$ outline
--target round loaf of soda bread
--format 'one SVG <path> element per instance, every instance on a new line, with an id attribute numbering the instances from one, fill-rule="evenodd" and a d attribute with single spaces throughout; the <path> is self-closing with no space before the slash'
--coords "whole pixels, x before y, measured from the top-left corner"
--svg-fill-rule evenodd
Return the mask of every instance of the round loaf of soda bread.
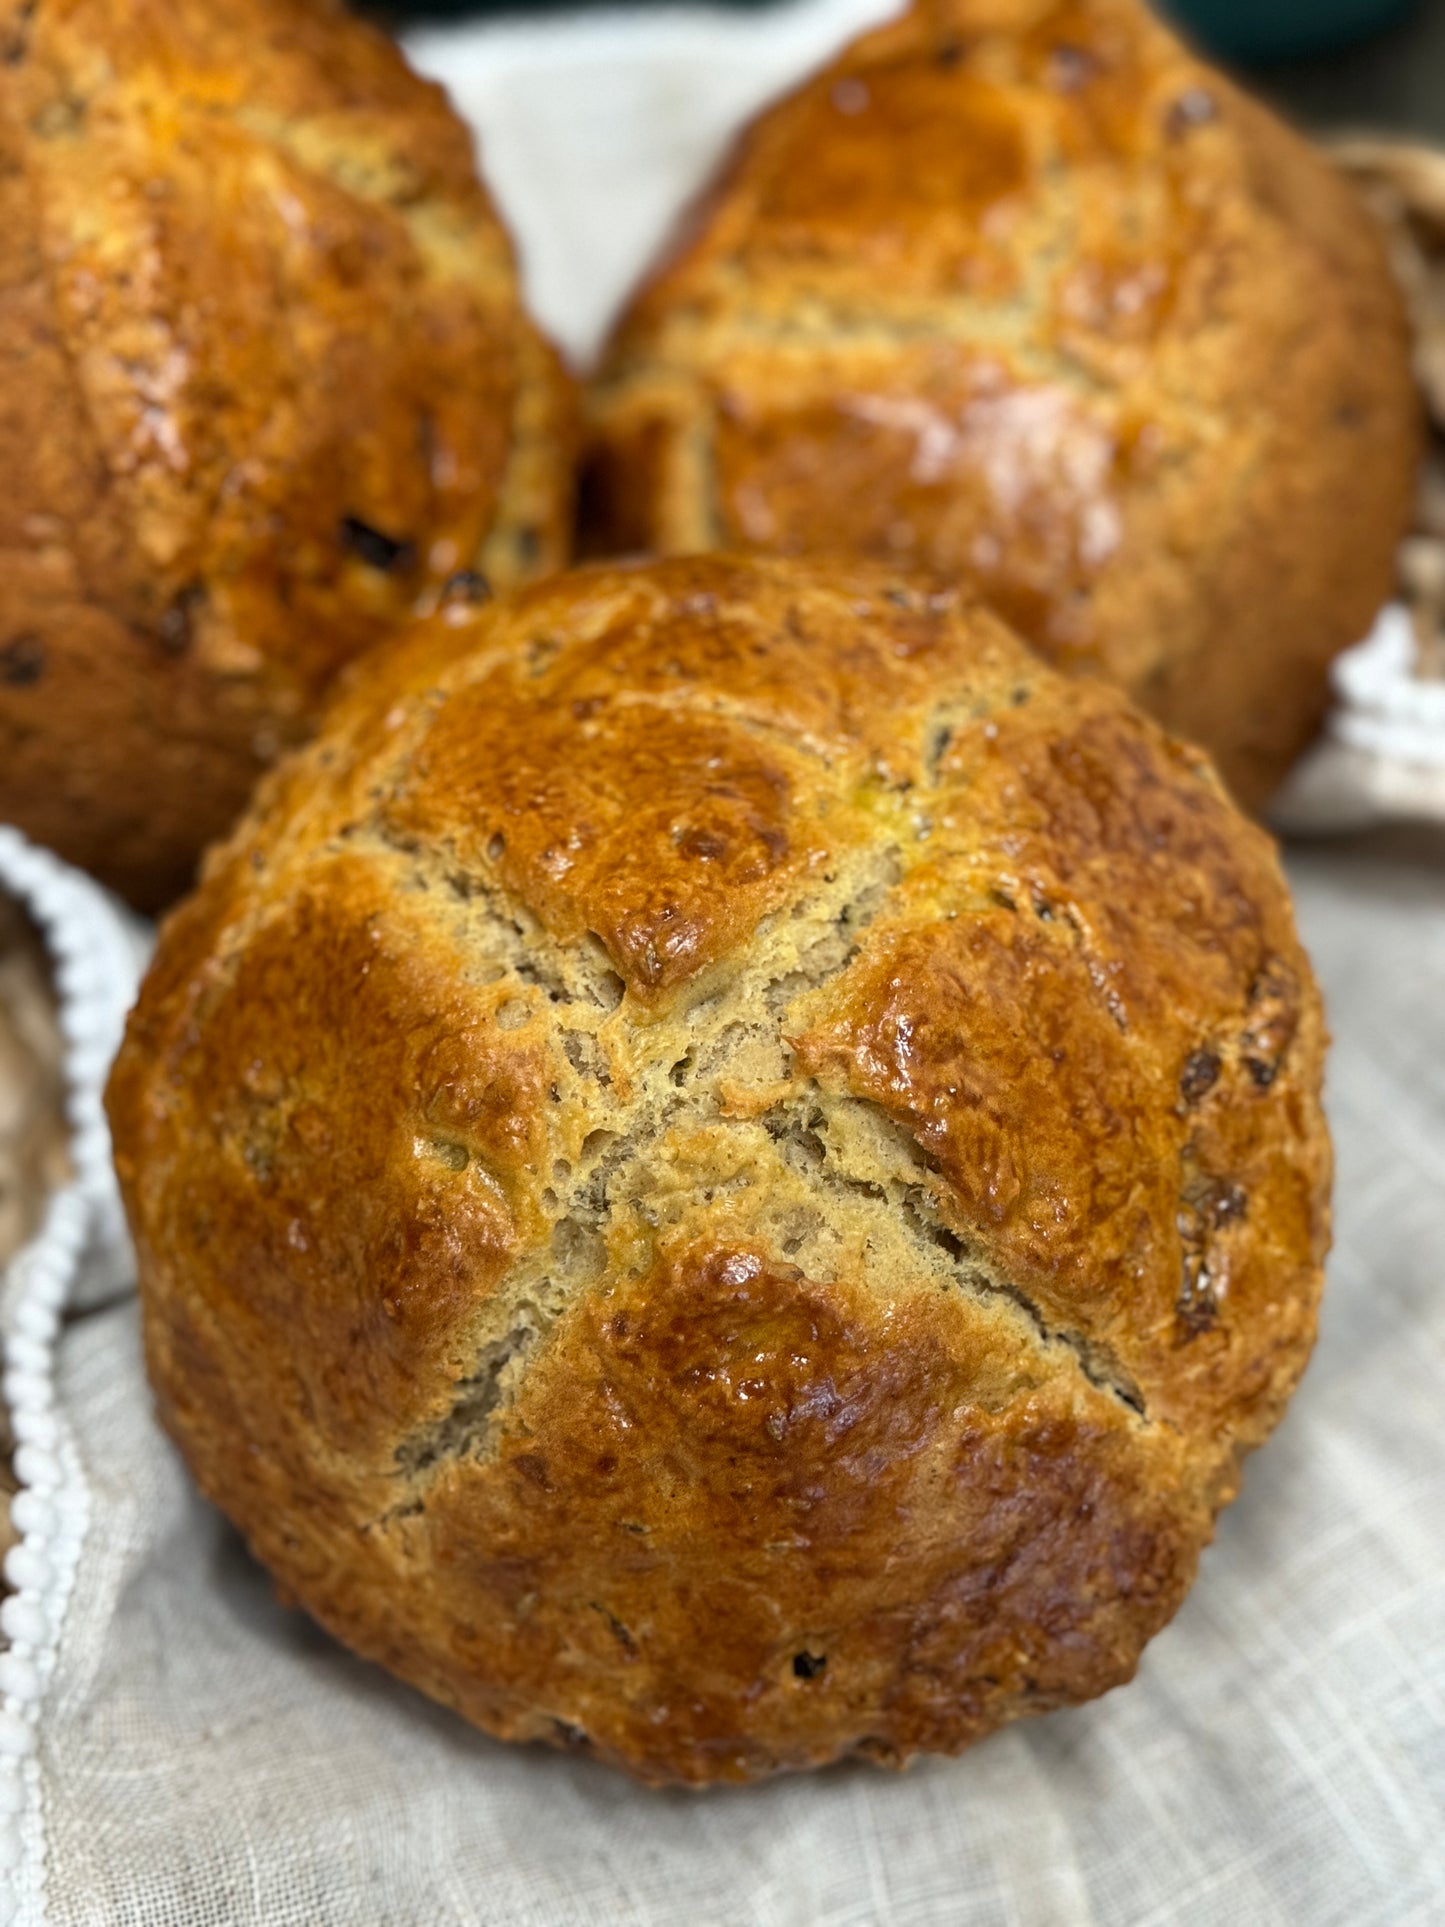
<path id="1" fill-rule="evenodd" d="M 261 768 L 302 733 L 336 667 L 403 620 L 432 584 L 464 565 L 513 581 L 565 559 L 571 513 L 574 399 L 558 360 L 522 313 L 509 243 L 475 171 L 468 135 L 437 89 L 411 74 L 391 40 L 328 0 L 0 0 L 0 814 L 150 910 L 187 884 L 202 846 L 233 824 Z"/>
<path id="2" fill-rule="evenodd" d="M 758 119 L 618 327 L 592 400 L 586 511 L 594 550 L 851 549 L 937 568 L 976 583 L 1024 636 L 1065 668 L 1109 674 L 1163 723 L 1207 747 L 1238 800 L 1260 806 L 1320 723 L 1331 657 L 1363 636 L 1393 585 L 1393 552 L 1409 521 L 1419 417 L 1402 306 L 1370 217 L 1332 163 L 1191 54 L 1135 0 L 923 0 Z"/>
<path id="3" fill-rule="evenodd" d="M 342 1639 L 497 1735 L 582 1747 L 651 1781 L 740 1780 L 856 1754 L 892 1764 L 1119 1684 L 1181 1601 L 1246 1451 L 1272 1428 L 1310 1350 L 1327 1231 L 1328 1145 L 1319 1107 L 1322 1016 L 1271 844 L 1230 805 L 1200 754 L 1173 743 L 1105 683 L 1064 680 L 956 589 L 903 582 L 874 567 L 713 558 L 577 572 L 479 610 L 457 603 L 364 662 L 315 743 L 285 764 L 164 932 L 110 1087 L 117 1160 L 139 1256 L 147 1356 L 162 1419 L 199 1480 L 291 1596 Z"/>

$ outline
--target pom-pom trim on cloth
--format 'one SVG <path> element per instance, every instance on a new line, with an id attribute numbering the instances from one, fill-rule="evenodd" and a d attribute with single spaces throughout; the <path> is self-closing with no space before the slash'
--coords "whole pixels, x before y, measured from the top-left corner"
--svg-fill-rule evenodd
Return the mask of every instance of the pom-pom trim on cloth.
<path id="1" fill-rule="evenodd" d="M 1369 636 L 1336 659 L 1331 674 L 1334 702 L 1321 737 L 1296 767 L 1271 805 L 1269 819 L 1284 834 L 1342 833 L 1392 821 L 1445 822 L 1445 681 L 1421 673 L 1417 640 L 1408 609 L 1398 601 L 1383 608 Z"/>
<path id="2" fill-rule="evenodd" d="M 125 1238 L 102 1099 L 104 1084 L 143 960 L 143 941 L 97 886 L 6 826 L 0 826 L 0 889 L 18 900 L 35 922 L 53 962 L 59 1000 L 73 1179 L 52 1197 L 40 1230 L 11 1263 L 0 1286 L 4 1402 L 15 1444 L 14 1469 L 19 1488 L 10 1512 L 18 1537 L 4 1560 L 4 1577 L 13 1590 L 0 1606 L 0 1631 L 9 1644 L 0 1656 L 0 1924 L 43 1916 L 44 1839 L 36 1749 L 40 1722 L 88 1520 L 88 1497 L 73 1439 L 55 1401 L 55 1350 L 64 1310 L 76 1302 L 83 1260 L 93 1254 L 103 1262 L 87 1269 L 87 1298 L 115 1288 L 124 1274 Z"/>

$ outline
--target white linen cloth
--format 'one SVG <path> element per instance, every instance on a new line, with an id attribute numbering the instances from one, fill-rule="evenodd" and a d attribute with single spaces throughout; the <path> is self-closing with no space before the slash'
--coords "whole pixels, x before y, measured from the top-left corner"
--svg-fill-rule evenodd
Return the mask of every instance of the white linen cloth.
<path id="1" fill-rule="evenodd" d="M 1317 1354 L 1279 1434 L 1255 1460 L 1180 1617 L 1148 1650 L 1135 1683 L 1090 1707 L 1016 1727 L 965 1755 L 893 1777 L 863 1766 L 712 1795 L 648 1792 L 587 1761 L 498 1746 L 337 1647 L 298 1614 L 283 1611 L 229 1529 L 198 1498 L 151 1417 L 129 1299 L 58 1324 L 55 1305 L 77 1262 L 84 1211 L 107 1286 L 120 1265 L 102 1174 L 67 1195 L 4 1289 L 5 1392 L 21 1437 L 25 1536 L 6 1567 L 19 1591 L 0 1611 L 12 1648 L 0 1663 L 0 1920 L 64 1927 L 874 1927 L 1429 1927 L 1445 1918 L 1445 835 L 1420 830 L 1295 850 L 1290 871 L 1336 1033 L 1328 1096 L 1339 1156 L 1336 1243 Z M 779 19 L 668 15 L 490 28 L 415 43 L 486 130 L 489 166 L 519 230 L 538 307 L 574 352 L 586 351 L 633 270 L 738 117 L 880 7 L 858 0 L 818 1 Z M 135 965 L 73 902 L 75 1036 L 98 1036 Z M 93 1121 L 98 1053 L 76 1053 L 77 1115 Z M 0 848 L 0 888 L 19 884 Z"/>

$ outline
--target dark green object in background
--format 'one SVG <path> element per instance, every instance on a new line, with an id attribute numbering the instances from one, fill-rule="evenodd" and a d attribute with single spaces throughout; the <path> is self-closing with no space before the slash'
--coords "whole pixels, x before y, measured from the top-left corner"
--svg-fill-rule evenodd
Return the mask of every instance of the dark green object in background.
<path id="1" fill-rule="evenodd" d="M 1161 10 L 1173 17 L 1202 49 L 1228 61 L 1248 62 L 1294 59 L 1333 51 L 1388 27 L 1413 9 L 1414 0 L 1165 0 Z"/>
<path id="2" fill-rule="evenodd" d="M 1207 53 L 1234 67 L 1266 98 L 1308 127 L 1367 127 L 1445 142 L 1445 0 L 1287 0 L 1153 0 Z M 396 28 L 477 18 L 567 12 L 635 4 L 644 12 L 655 0 L 352 0 L 353 5 Z M 766 11 L 774 0 L 702 0 L 706 4 Z"/>
<path id="3" fill-rule="evenodd" d="M 1172 17 L 1202 49 L 1224 60 L 1243 62 L 1292 59 L 1330 52 L 1390 26 L 1411 11 L 1417 0 L 1154 0 L 1160 11 Z M 590 0 L 392 0 L 360 0 L 364 10 L 388 13 L 399 18 L 454 18 L 467 15 L 525 13 L 587 8 Z M 720 0 L 723 5 L 766 4 L 766 0 Z"/>

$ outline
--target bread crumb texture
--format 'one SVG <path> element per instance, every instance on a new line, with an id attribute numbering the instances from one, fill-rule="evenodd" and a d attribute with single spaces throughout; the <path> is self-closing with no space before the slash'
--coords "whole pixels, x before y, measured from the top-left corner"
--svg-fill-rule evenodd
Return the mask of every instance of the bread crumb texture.
<path id="1" fill-rule="evenodd" d="M 593 550 L 852 549 L 966 578 L 1060 666 L 1114 677 L 1167 726 L 1203 744 L 1246 806 L 1265 800 L 1324 715 L 1329 660 L 1363 635 L 1391 589 L 1394 546 L 1408 525 L 1419 425 L 1403 308 L 1367 213 L 1328 159 L 1193 56 L 1135 0 L 923 0 L 754 121 L 619 325 L 591 399 L 585 520 Z"/>
<path id="2" fill-rule="evenodd" d="M 438 89 L 411 74 L 391 40 L 325 0 L 0 0 L 0 814 L 152 909 L 184 887 L 204 843 L 232 825 L 260 768 L 300 734 L 336 668 L 398 623 L 449 570 L 477 562 L 504 583 L 563 560 L 570 516 L 571 396 L 560 363 L 521 313 L 510 246 L 475 172 L 468 136 Z"/>
<path id="3" fill-rule="evenodd" d="M 740 1780 L 860 1754 L 892 1765 L 1118 1684 L 1181 1600 L 1244 1454 L 1272 1428 L 1310 1350 L 1327 1230 L 1329 1151 L 1319 1106 L 1322 1014 L 1270 843 L 1234 811 L 1201 756 L 1172 742 L 1105 684 L 1062 679 L 963 593 L 873 567 L 713 557 L 582 571 L 480 609 L 454 606 L 371 657 L 313 745 L 284 765 L 163 934 L 109 1092 L 118 1166 L 139 1250 L 148 1358 L 162 1417 L 199 1479 L 292 1596 L 341 1638 L 497 1735 L 587 1749 L 652 1781 Z"/>

